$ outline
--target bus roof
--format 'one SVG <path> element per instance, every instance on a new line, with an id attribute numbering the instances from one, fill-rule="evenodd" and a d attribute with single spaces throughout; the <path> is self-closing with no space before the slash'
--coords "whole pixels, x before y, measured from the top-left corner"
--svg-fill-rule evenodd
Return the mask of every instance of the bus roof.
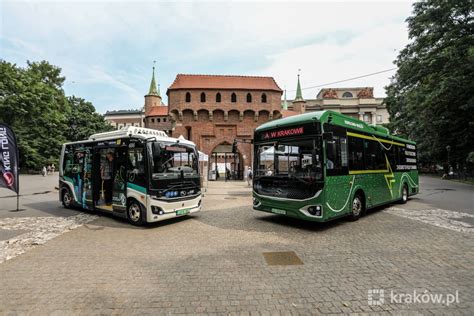
<path id="1" fill-rule="evenodd" d="M 72 144 L 93 142 L 106 140 L 110 140 L 124 138 L 132 138 L 143 139 L 154 138 L 158 141 L 169 142 L 178 142 L 188 145 L 195 146 L 195 144 L 181 136 L 178 138 L 169 137 L 165 132 L 158 130 L 151 129 L 138 127 L 129 126 L 131 127 L 125 127 L 121 129 L 113 131 L 94 134 L 90 136 L 87 140 L 72 142 L 65 144 Z"/>
<path id="2" fill-rule="evenodd" d="M 89 140 L 97 140 L 113 138 L 129 137 L 134 136 L 138 138 L 147 138 L 155 136 L 168 137 L 166 133 L 162 131 L 146 128 L 129 126 L 124 128 L 112 131 L 94 134 L 89 137 Z"/>
<path id="3" fill-rule="evenodd" d="M 331 118 L 330 122 L 335 125 L 344 127 L 388 138 L 412 144 L 417 144 L 413 141 L 398 137 L 390 134 L 388 130 L 384 127 L 371 125 L 357 119 L 329 110 L 324 110 L 322 111 L 309 112 L 302 114 L 296 115 L 285 118 L 279 119 L 265 123 L 256 128 L 255 132 L 258 132 L 283 127 L 313 122 L 315 121 L 323 123 L 328 123 L 329 118 Z"/>

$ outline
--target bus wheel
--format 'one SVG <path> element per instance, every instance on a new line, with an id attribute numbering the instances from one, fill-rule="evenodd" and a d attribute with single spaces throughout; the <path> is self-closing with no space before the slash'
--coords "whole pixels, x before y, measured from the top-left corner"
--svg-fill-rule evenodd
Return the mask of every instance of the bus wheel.
<path id="1" fill-rule="evenodd" d="M 363 213 L 364 211 L 364 204 L 362 196 L 360 193 L 357 193 L 354 197 L 353 201 L 352 202 L 352 211 L 349 218 L 351 219 L 349 220 L 355 221 L 359 219 Z"/>
<path id="2" fill-rule="evenodd" d="M 403 186 L 401 200 L 401 204 L 403 204 L 407 203 L 408 199 L 408 189 L 407 184 L 404 184 Z"/>
<path id="3" fill-rule="evenodd" d="M 64 189 L 62 195 L 62 203 L 65 208 L 72 208 L 72 196 L 69 190 L 70 189 Z"/>
<path id="4" fill-rule="evenodd" d="M 130 223 L 137 226 L 140 226 L 144 224 L 143 217 L 143 209 L 141 205 L 141 204 L 134 200 L 132 200 L 129 204 L 127 209 L 127 213 L 128 217 Z"/>

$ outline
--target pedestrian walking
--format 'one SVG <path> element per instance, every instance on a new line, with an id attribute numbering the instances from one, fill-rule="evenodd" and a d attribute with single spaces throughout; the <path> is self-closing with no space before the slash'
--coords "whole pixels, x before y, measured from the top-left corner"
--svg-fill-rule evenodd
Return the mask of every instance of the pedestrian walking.
<path id="1" fill-rule="evenodd" d="M 106 159 L 102 161 L 101 166 L 101 172 L 102 184 L 105 197 L 105 203 L 106 205 L 110 205 L 112 204 L 113 182 L 113 176 L 114 172 L 113 168 L 114 164 L 113 162 L 114 158 L 114 153 L 112 152 L 108 152 L 106 156 Z"/>
<path id="2" fill-rule="evenodd" d="M 53 175 L 55 171 L 55 165 L 54 162 L 51 166 L 51 169 Z"/>
<path id="3" fill-rule="evenodd" d="M 251 186 L 253 175 L 251 167 L 249 165 L 247 172 L 247 182 L 248 186 Z"/>
<path id="4" fill-rule="evenodd" d="M 43 177 L 45 177 L 47 173 L 47 169 L 45 165 L 44 167 L 43 165 L 42 170 L 41 172 Z"/>
<path id="5" fill-rule="evenodd" d="M 51 167 L 49 164 L 47 167 L 47 174 L 50 174 L 51 172 Z"/>

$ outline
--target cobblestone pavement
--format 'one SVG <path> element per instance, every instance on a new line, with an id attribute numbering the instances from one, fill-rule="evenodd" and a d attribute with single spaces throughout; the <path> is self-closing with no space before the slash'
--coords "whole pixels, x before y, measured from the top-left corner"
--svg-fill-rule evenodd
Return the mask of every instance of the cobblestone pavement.
<path id="1" fill-rule="evenodd" d="M 473 315 L 474 309 L 474 234 L 404 217 L 404 212 L 417 202 L 375 210 L 355 223 L 342 220 L 325 224 L 309 223 L 251 210 L 250 190 L 243 183 L 211 184 L 205 198 L 203 211 L 198 214 L 142 228 L 133 227 L 119 219 L 103 216 L 0 264 L 0 314 L 200 314 L 331 314 L 354 313 L 409 314 L 458 314 Z M 415 292 L 426 294 L 458 295 L 458 303 L 447 304 L 400 301 L 391 299 L 390 292 L 409 295 Z M 263 252 L 295 252 L 304 265 L 267 265 Z M 384 301 L 368 302 L 369 289 L 372 293 L 384 291 Z"/>
<path id="2" fill-rule="evenodd" d="M 13 258 L 21 254 L 35 246 L 41 245 L 54 238 L 68 231 L 81 226 L 97 218 L 97 216 L 86 214 L 81 214 L 67 217 L 17 217 L 0 219 L 0 228 L 9 231 L 18 231 L 22 233 L 17 236 L 4 240 L 0 240 L 0 263 Z"/>

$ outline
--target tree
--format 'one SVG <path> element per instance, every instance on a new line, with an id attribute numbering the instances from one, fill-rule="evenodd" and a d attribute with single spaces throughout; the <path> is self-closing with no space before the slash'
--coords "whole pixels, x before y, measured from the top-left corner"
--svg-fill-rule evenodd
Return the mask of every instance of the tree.
<path id="1" fill-rule="evenodd" d="M 386 87 L 387 97 L 385 101 L 389 112 L 391 122 L 389 126 L 392 131 L 417 141 L 420 162 L 439 162 L 448 160 L 446 146 L 451 145 L 451 161 L 462 163 L 473 149 L 474 143 L 474 134 L 472 130 L 474 123 L 474 48 L 474 18 L 472 1 L 452 1 L 430 0 L 413 4 L 413 15 L 407 18 L 410 42 L 399 54 L 395 62 L 398 69 L 389 86 Z"/>
<path id="2" fill-rule="evenodd" d="M 66 135 L 69 141 L 74 141 L 86 139 L 91 135 L 95 133 L 113 130 L 113 127 L 104 120 L 103 116 L 97 113 L 92 103 L 78 97 L 72 96 L 68 98 L 68 102 L 71 108 L 67 116 L 67 125 L 70 127 Z"/>
<path id="3" fill-rule="evenodd" d="M 71 140 L 75 140 L 79 137 L 87 138 L 84 133 L 93 133 L 108 130 L 103 117 L 96 113 L 92 104 L 76 97 L 67 98 L 62 88 L 65 78 L 61 76 L 61 69 L 45 61 L 37 62 L 27 62 L 27 68 L 21 68 L 13 64 L 0 60 L 0 121 L 9 124 L 16 134 L 18 140 L 20 156 L 20 164 L 22 168 L 38 170 L 44 165 L 50 163 L 58 163 L 62 143 Z M 78 133 L 71 133 L 70 125 L 72 121 L 77 121 Z"/>

